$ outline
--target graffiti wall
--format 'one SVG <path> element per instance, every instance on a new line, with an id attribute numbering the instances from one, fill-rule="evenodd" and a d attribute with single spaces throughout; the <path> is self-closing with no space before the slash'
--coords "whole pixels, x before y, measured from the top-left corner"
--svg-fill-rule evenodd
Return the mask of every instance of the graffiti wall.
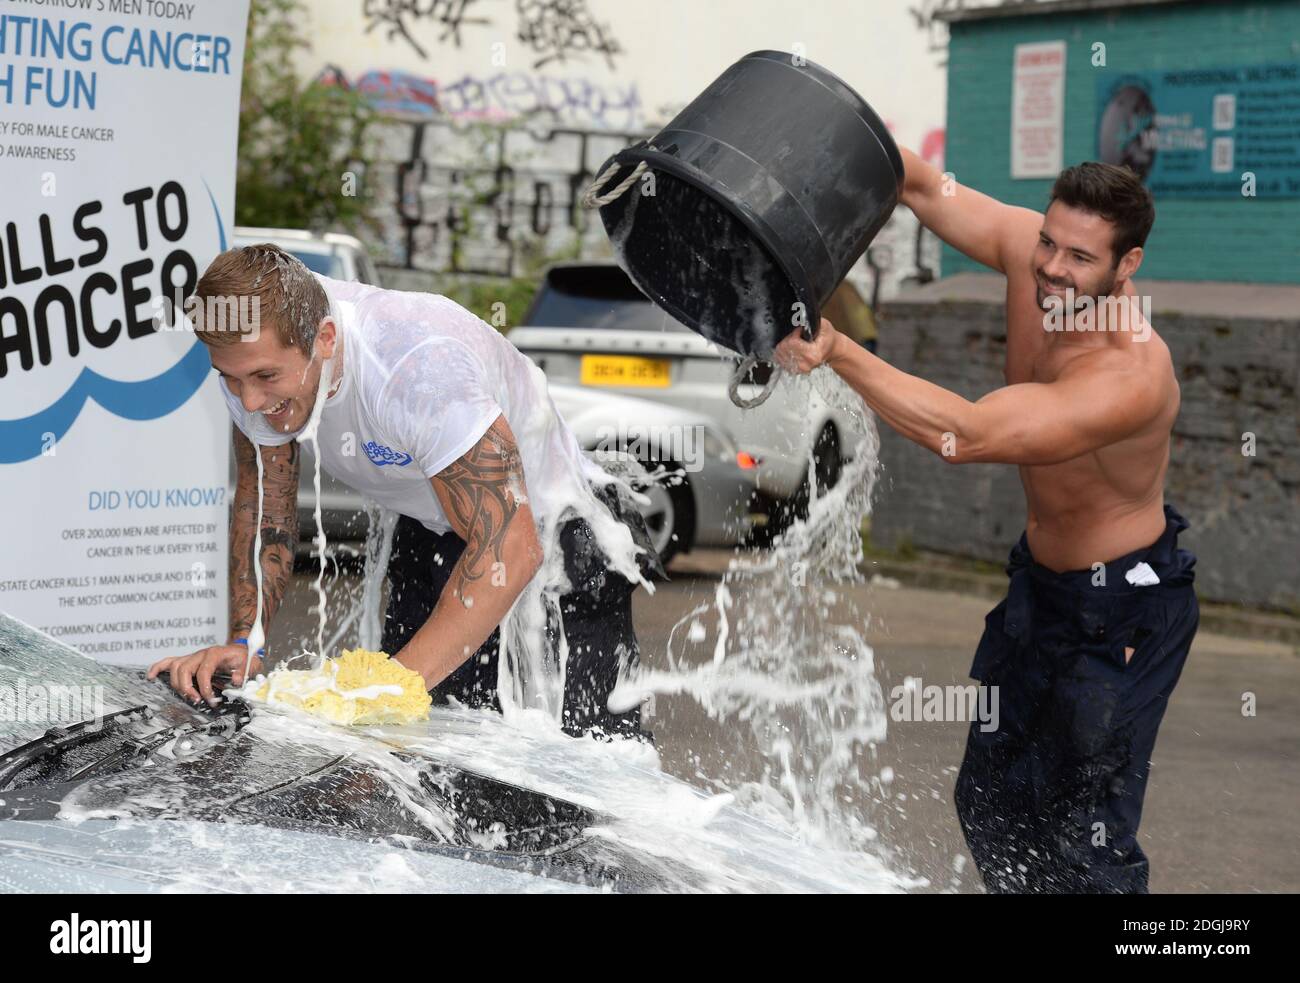
<path id="1" fill-rule="evenodd" d="M 348 86 L 367 96 L 375 107 L 388 115 L 409 119 L 445 119 L 465 121 L 513 121 L 539 118 L 550 124 L 599 130 L 639 130 L 643 124 L 640 99 L 635 83 L 600 84 L 582 76 L 562 77 L 503 71 L 481 76 L 468 74 L 445 80 L 402 71 L 370 69 L 350 81 L 343 70 L 331 65 L 321 75 L 327 81 Z"/>
<path id="2" fill-rule="evenodd" d="M 366 33 L 381 29 L 390 41 L 400 38 L 421 58 L 429 58 L 428 41 L 435 36 L 437 44 L 449 43 L 458 48 L 464 47 L 463 30 L 477 32 L 479 28 L 497 29 L 513 19 L 513 38 L 523 47 L 535 68 L 588 55 L 602 56 L 612 69 L 615 56 L 624 52 L 608 24 L 598 20 L 586 0 L 514 0 L 513 11 L 497 0 L 362 0 L 361 13 Z"/>
<path id="3" fill-rule="evenodd" d="M 598 218 L 579 207 L 581 195 L 603 161 L 641 135 L 610 130 L 594 131 L 553 127 L 538 130 L 497 125 L 470 126 L 447 119 L 384 122 L 376 131 L 377 162 L 370 176 L 384 229 L 377 259 L 383 265 L 409 270 L 506 276 L 518 274 L 530 258 L 564 255 L 591 257 L 609 254 Z"/>
<path id="4" fill-rule="evenodd" d="M 380 265 L 410 271 L 506 275 L 519 272 L 524 258 L 540 254 L 609 255 L 599 223 L 576 206 L 583 189 L 609 154 L 652 133 L 734 59 L 753 49 L 776 48 L 803 54 L 841 74 L 871 101 L 900 141 L 938 165 L 943 160 L 943 76 L 924 21 L 904 4 L 866 14 L 854 0 L 828 0 L 798 12 L 778 0 L 721 0 L 710 4 L 665 0 L 648 7 L 610 0 L 313 0 L 313 49 L 303 67 L 323 82 L 360 91 L 384 115 L 373 145 L 375 164 L 367 179 L 379 203 L 382 233 L 374 244 Z M 913 218 L 902 209 L 878 238 L 874 256 L 852 274 L 866 292 L 891 294 L 907 276 L 926 277 L 937 267 L 938 250 L 920 239 Z M 897 44 L 899 35 L 914 38 L 911 47 Z"/>

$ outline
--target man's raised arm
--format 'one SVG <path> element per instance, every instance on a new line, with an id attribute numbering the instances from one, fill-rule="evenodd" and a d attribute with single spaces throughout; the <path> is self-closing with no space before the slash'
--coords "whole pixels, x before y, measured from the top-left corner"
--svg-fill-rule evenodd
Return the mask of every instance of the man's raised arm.
<path id="1" fill-rule="evenodd" d="M 805 373 L 822 364 L 829 365 L 894 430 L 952 463 L 998 463 L 1039 466 L 1069 460 L 1134 434 L 1158 415 L 1171 397 L 1172 373 L 1162 369 L 1139 366 L 1113 351 L 1101 350 L 1075 358 L 1055 382 L 1017 384 L 998 389 L 974 402 L 918 377 L 900 371 L 838 333 L 824 318 L 813 341 L 805 342 L 797 330 L 779 344 L 776 360 L 790 371 Z"/>
<path id="2" fill-rule="evenodd" d="M 934 167 L 909 150 L 900 147 L 905 173 L 901 202 L 913 211 L 921 223 L 954 248 L 980 263 L 1005 274 L 1011 257 L 1033 247 L 1043 222 L 1042 214 L 1027 208 L 1008 205 L 948 178 Z"/>
<path id="3" fill-rule="evenodd" d="M 542 564 L 542 550 L 527 495 L 521 457 L 513 434 L 504 416 L 500 416 L 472 449 L 431 479 L 431 484 L 455 532 L 467 543 L 453 569 L 448 582 L 428 620 L 393 658 L 422 675 L 429 689 L 435 686 L 452 673 L 484 643 Z"/>

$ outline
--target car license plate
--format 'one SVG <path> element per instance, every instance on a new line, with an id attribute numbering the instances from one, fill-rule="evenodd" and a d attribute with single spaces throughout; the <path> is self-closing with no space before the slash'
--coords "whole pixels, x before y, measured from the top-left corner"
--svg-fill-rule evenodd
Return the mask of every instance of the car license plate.
<path id="1" fill-rule="evenodd" d="M 584 355 L 581 364 L 581 384 L 591 386 L 667 387 L 671 384 L 669 360 L 629 356 L 595 355 Z"/>

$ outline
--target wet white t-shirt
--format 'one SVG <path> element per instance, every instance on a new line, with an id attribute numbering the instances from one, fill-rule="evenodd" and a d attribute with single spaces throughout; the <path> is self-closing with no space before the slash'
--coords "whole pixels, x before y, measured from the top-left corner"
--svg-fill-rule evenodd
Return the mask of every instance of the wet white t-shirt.
<path id="1" fill-rule="evenodd" d="M 503 413 L 515 436 L 522 459 L 529 503 L 539 528 L 553 530 L 569 506 L 592 502 L 588 483 L 606 483 L 613 480 L 583 452 L 551 401 L 542 371 L 493 328 L 451 300 L 435 294 L 393 291 L 316 276 L 329 297 L 331 312 L 343 335 L 343 371 L 341 383 L 322 411 L 318 433 L 320 461 L 326 472 L 380 505 L 416 519 L 432 531 L 445 532 L 452 528 L 428 480 L 465 454 Z M 260 413 L 248 413 L 221 380 L 220 385 L 235 424 L 255 444 L 281 446 L 299 435 L 275 431 Z"/>

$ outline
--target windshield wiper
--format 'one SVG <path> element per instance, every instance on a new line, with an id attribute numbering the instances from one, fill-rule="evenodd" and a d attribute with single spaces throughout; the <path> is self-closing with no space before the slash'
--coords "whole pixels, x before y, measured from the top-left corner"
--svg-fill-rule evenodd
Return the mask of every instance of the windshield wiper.
<path id="1" fill-rule="evenodd" d="M 232 736 L 247 724 L 251 716 L 248 706 L 241 700 L 230 700 L 204 711 L 213 719 L 199 723 L 187 723 L 169 727 L 141 737 L 127 739 L 114 751 L 102 758 L 92 762 L 70 775 L 65 781 L 76 781 L 119 770 L 134 760 L 147 758 L 172 743 L 195 737 L 209 737 L 224 739 Z"/>
<path id="2" fill-rule="evenodd" d="M 18 777 L 32 768 L 40 767 L 44 771 L 39 779 L 22 781 L 22 786 L 76 781 L 120 770 L 134 761 L 148 757 L 166 748 L 169 744 L 191 738 L 212 738 L 218 741 L 231 737 L 247 724 L 252 713 L 242 700 L 230 699 L 215 707 L 196 707 L 203 719 L 164 727 L 151 733 L 141 735 L 138 731 L 157 716 L 157 710 L 147 705 L 140 705 L 69 725 L 51 727 L 41 737 L 0 755 L 0 792 L 14 789 Z M 112 741 L 113 750 L 97 757 L 56 779 L 66 755 L 73 750 L 96 741 Z"/>
<path id="3" fill-rule="evenodd" d="M 145 704 L 73 724 L 51 727 L 41 737 L 0 755 L 0 791 L 8 790 L 16 775 L 36 764 L 53 759 L 78 746 L 120 730 L 137 720 L 144 721 L 153 715 L 153 710 Z"/>

